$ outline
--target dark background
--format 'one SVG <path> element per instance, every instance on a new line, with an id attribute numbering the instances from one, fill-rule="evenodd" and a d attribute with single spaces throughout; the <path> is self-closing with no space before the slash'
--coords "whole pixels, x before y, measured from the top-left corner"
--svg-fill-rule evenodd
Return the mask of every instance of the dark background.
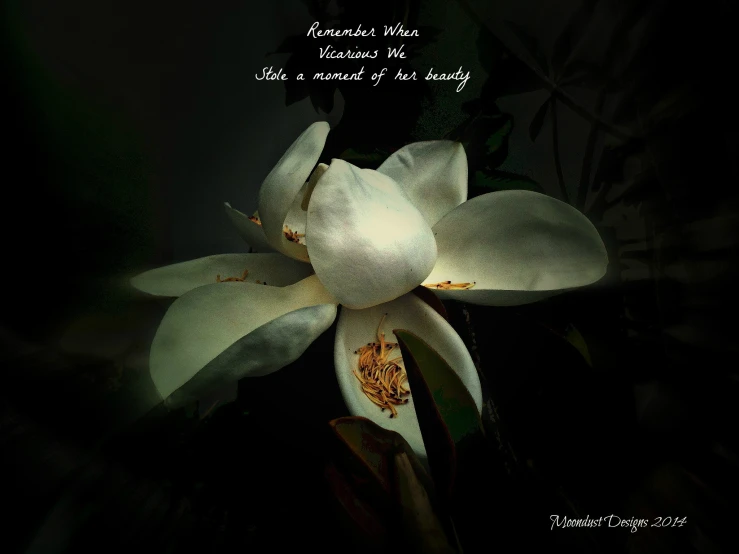
<path id="1" fill-rule="evenodd" d="M 551 546 L 584 552 L 731 552 L 737 457 L 736 291 L 739 220 L 733 3 L 715 0 L 698 3 L 636 0 L 357 2 L 145 2 L 28 0 L 3 2 L 4 158 L 2 377 L 3 496 L 12 515 L 3 538 L 11 552 L 109 551 L 162 548 L 166 551 L 268 551 L 315 546 L 332 551 L 352 550 L 338 523 L 323 475 L 327 420 L 347 414 L 332 376 L 332 330 L 317 341 L 300 361 L 272 376 L 240 382 L 238 399 L 202 416 L 209 406 L 151 413 L 135 424 L 125 418 L 126 386 L 146 369 L 149 342 L 168 304 L 139 297 L 126 287 L 126 277 L 149 267 L 215 253 L 246 250 L 222 213 L 223 200 L 248 213 L 255 209 L 258 186 L 284 150 L 310 122 L 327 119 L 333 127 L 324 155 L 375 168 L 391 151 L 411 141 L 451 138 L 463 141 L 469 157 L 472 195 L 504 188 L 529 188 L 567 200 L 590 216 L 607 243 L 611 262 L 607 276 L 594 286 L 532 306 L 504 309 L 448 305 L 454 323 L 477 357 L 501 416 L 506 457 L 532 500 L 520 529 Z M 383 49 L 400 44 L 383 38 L 339 41 L 335 46 L 382 51 L 365 65 L 365 75 L 389 66 L 382 83 L 264 82 L 253 78 L 269 65 L 287 72 L 356 71 L 355 61 L 318 61 L 318 40 L 303 36 L 315 19 L 326 26 L 371 28 L 398 22 L 420 31 L 420 39 L 405 39 L 408 60 L 384 60 Z M 551 513 L 632 517 L 687 516 L 685 529 L 609 530 L 591 536 L 580 530 L 549 531 Z M 396 70 L 454 72 L 460 65 L 473 76 L 459 93 L 454 82 L 392 82 Z M 483 551 L 506 550 L 493 521 L 480 539 Z M 319 403 L 305 400 L 304 390 L 317 384 L 325 391 Z"/>

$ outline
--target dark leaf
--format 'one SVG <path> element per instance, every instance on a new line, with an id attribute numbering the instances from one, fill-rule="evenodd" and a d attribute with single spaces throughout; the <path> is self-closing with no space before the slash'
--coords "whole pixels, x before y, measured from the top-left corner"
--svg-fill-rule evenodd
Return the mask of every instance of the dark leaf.
<path id="1" fill-rule="evenodd" d="M 491 105 L 498 98 L 546 89 L 546 82 L 526 64 L 513 55 L 507 54 L 501 60 L 491 71 L 495 71 L 495 78 L 488 79 L 483 86 L 481 97 L 486 105 Z"/>
<path id="2" fill-rule="evenodd" d="M 487 192 L 506 190 L 528 190 L 536 192 L 543 192 L 541 186 L 531 179 L 527 177 L 501 171 L 490 171 L 484 170 L 475 172 L 473 183 L 474 187 L 482 189 Z"/>
<path id="3" fill-rule="evenodd" d="M 433 475 L 443 497 L 451 499 L 457 470 L 457 444 L 466 439 L 483 433 L 480 418 L 474 401 L 466 388 L 455 372 L 441 356 L 423 340 L 408 330 L 393 330 L 399 343 L 410 385 L 413 391 L 414 403 Z"/>
<path id="4" fill-rule="evenodd" d="M 592 367 L 592 362 L 587 344 L 584 338 L 574 325 L 570 324 L 565 331 L 564 337 L 582 356 L 585 361 Z"/>
<path id="5" fill-rule="evenodd" d="M 461 125 L 450 134 L 449 138 L 463 143 L 468 160 L 468 164 L 472 171 L 478 168 L 487 167 L 496 167 L 506 159 L 507 155 L 508 138 L 513 127 L 512 117 L 508 114 L 500 114 L 488 115 L 478 112 Z"/>
<path id="6" fill-rule="evenodd" d="M 439 519 L 434 511 L 431 499 L 422 482 L 419 478 L 411 460 L 406 452 L 398 452 L 394 458 L 394 474 L 398 497 L 401 505 L 401 520 L 405 529 L 410 543 L 419 554 L 423 553 L 454 554 L 458 551 L 452 547 Z"/>
<path id="7" fill-rule="evenodd" d="M 411 291 L 422 300 L 429 305 L 438 313 L 448 321 L 449 319 L 445 306 L 435 293 L 425 286 L 420 285 Z"/>
<path id="8" fill-rule="evenodd" d="M 488 71 L 499 64 L 503 56 L 508 54 L 506 47 L 495 34 L 490 31 L 484 24 L 480 29 L 476 43 L 478 54 L 478 58 L 481 66 Z"/>
<path id="9" fill-rule="evenodd" d="M 351 479 L 342 472 L 333 464 L 329 464 L 326 469 L 324 475 L 331 491 L 343 512 L 349 520 L 359 531 L 358 542 L 366 542 L 374 548 L 381 548 L 387 546 L 389 533 L 387 523 L 381 513 L 376 508 L 356 494 L 353 489 L 354 484 Z M 352 524 L 347 526 L 351 528 Z"/>
<path id="10" fill-rule="evenodd" d="M 581 5 L 571 16 L 561 33 L 555 41 L 552 58 L 552 68 L 555 78 L 559 76 L 567 63 L 572 57 L 587 31 L 594 10 L 599 0 L 583 0 Z"/>
<path id="11" fill-rule="evenodd" d="M 623 95 L 615 108 L 612 116 L 612 120 L 615 125 L 632 127 L 635 127 L 635 123 L 638 119 L 638 105 L 635 95 L 627 93 Z"/>
<path id="12" fill-rule="evenodd" d="M 349 148 L 343 151 L 339 156 L 342 159 L 360 167 L 364 167 L 367 165 L 379 166 L 389 155 L 389 153 L 376 148 L 369 150 Z"/>
<path id="13" fill-rule="evenodd" d="M 334 95 L 336 88 L 336 86 L 330 82 L 324 82 L 316 81 L 310 88 L 310 95 L 312 104 L 316 111 L 320 110 L 325 113 L 329 113 L 333 110 L 334 102 Z"/>
<path id="14" fill-rule="evenodd" d="M 516 36 L 529 53 L 539 65 L 542 72 L 545 76 L 549 74 L 549 66 L 546 57 L 540 48 L 536 38 L 529 34 L 529 32 L 517 23 L 510 21 L 504 21 L 508 27 Z"/>
<path id="15" fill-rule="evenodd" d="M 433 482 L 408 444 L 398 433 L 384 429 L 368 419 L 361 417 L 343 417 L 329 422 L 335 434 L 355 464 L 330 464 L 326 474 L 332 486 L 332 490 L 346 512 L 364 532 L 378 538 L 403 537 L 409 542 L 411 549 L 420 552 L 456 552 L 449 545 L 448 535 L 454 537 L 453 526 L 447 512 L 440 508 Z M 383 495 L 368 495 L 367 491 L 374 487 L 383 490 Z M 365 471 L 352 471 L 352 467 L 357 467 L 357 461 Z M 369 483 L 362 477 L 370 476 Z M 446 527 L 441 522 L 446 522 Z"/>
<path id="16" fill-rule="evenodd" d="M 608 79 L 602 67 L 596 64 L 582 61 L 573 61 L 566 66 L 559 82 L 560 87 L 569 86 L 573 86 L 594 89 L 601 89 L 609 85 Z"/>
<path id="17" fill-rule="evenodd" d="M 498 129 L 488 136 L 487 140 L 485 142 L 487 154 L 489 155 L 501 148 L 506 141 L 512 130 L 513 126 L 512 116 L 507 115 L 500 118 L 502 123 Z"/>
<path id="18" fill-rule="evenodd" d="M 529 135 L 532 142 L 535 142 L 538 137 L 540 133 L 546 116 L 548 112 L 549 104 L 550 106 L 551 98 L 546 100 L 538 110 L 535 115 L 530 124 L 529 131 Z"/>
<path id="19" fill-rule="evenodd" d="M 356 417 L 345 417 L 328 422 L 336 435 L 349 450 L 352 456 L 361 461 L 377 483 L 390 495 L 392 488 L 392 476 L 391 459 L 397 447 L 397 433 L 382 428 L 366 418 Z"/>

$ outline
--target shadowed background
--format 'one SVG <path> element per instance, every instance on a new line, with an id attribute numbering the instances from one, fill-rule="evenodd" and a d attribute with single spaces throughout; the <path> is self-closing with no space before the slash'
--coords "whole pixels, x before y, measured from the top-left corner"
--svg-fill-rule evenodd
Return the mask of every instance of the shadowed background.
<path id="1" fill-rule="evenodd" d="M 323 162 L 340 155 L 370 168 L 406 142 L 447 137 L 466 142 L 473 195 L 513 183 L 569 200 L 588 215 L 604 236 L 612 262 L 605 280 L 588 289 L 539 305 L 513 310 L 450 306 L 455 325 L 475 350 L 495 395 L 518 464 L 535 468 L 551 487 L 582 512 L 688 516 L 693 526 L 688 534 L 607 535 L 594 545 L 581 536 L 565 546 L 584 551 L 718 551 L 730 539 L 728 502 L 736 463 L 735 287 L 738 226 L 736 118 L 728 59 L 736 20 L 733 5 L 717 0 L 694 7 L 655 1 L 482 2 L 262 2 L 113 2 L 28 0 L 3 2 L 3 62 L 9 79 L 3 126 L 6 198 L 2 228 L 7 266 L 3 274 L 3 469 L 16 522 L 7 539 L 11 551 L 70 551 L 170 545 L 174 551 L 295 548 L 315 541 L 328 550 L 345 551 L 345 537 L 336 528 L 322 477 L 324 422 L 347 413 L 333 378 L 331 330 L 296 363 L 275 375 L 239 384 L 239 398 L 202 419 L 182 413 L 160 414 L 93 449 L 114 424 L 130 376 L 146 371 L 149 342 L 168 303 L 143 299 L 125 286 L 127 276 L 152 266 L 246 248 L 224 217 L 223 201 L 250 214 L 261 181 L 294 138 L 313 121 L 328 119 L 333 127 Z M 315 68 L 319 42 L 301 37 L 316 19 L 326 26 L 377 28 L 396 20 L 421 30 L 421 41 L 408 41 L 408 67 L 424 77 L 430 67 L 451 72 L 462 66 L 473 76 L 461 92 L 448 82 L 318 83 L 302 89 L 294 83 L 256 81 L 263 67 Z M 547 332 L 569 337 L 574 327 L 587 345 L 589 361 Z M 521 526 L 549 530 L 544 501 Z M 303 394 L 317 383 L 325 393 L 317 404 Z M 291 411 L 310 407 L 311 417 L 295 423 Z"/>

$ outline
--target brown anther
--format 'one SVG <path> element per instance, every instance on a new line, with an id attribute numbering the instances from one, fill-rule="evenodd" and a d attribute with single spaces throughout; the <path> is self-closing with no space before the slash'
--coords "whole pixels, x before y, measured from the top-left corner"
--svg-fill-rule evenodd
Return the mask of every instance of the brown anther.
<path id="1" fill-rule="evenodd" d="M 299 244 L 305 244 L 299 240 L 305 236 L 305 234 L 298 233 L 291 230 L 289 228 L 286 224 L 283 229 L 283 232 L 287 240 Z"/>
<path id="2" fill-rule="evenodd" d="M 473 288 L 477 282 L 465 283 L 453 283 L 450 281 L 444 281 L 439 283 L 429 284 L 423 284 L 427 288 L 441 290 L 467 290 Z"/>
<path id="3" fill-rule="evenodd" d="M 254 223 L 260 226 L 262 226 L 262 224 L 259 218 L 255 216 L 251 215 L 253 216 L 248 216 L 248 219 Z"/>
<path id="4" fill-rule="evenodd" d="M 245 269 L 240 277 L 229 277 L 222 279 L 220 273 L 216 277 L 216 283 L 227 282 L 244 282 L 248 274 L 248 269 Z"/>
<path id="5" fill-rule="evenodd" d="M 403 356 L 397 356 L 388 360 L 388 353 L 399 345 L 395 343 L 390 343 L 385 340 L 385 334 L 381 330 L 386 314 L 382 318 L 376 330 L 378 342 L 369 342 L 353 352 L 358 355 L 358 370 L 353 370 L 354 374 L 361 383 L 361 389 L 371 402 L 379 406 L 383 412 L 386 407 L 391 412 L 390 417 L 397 417 L 398 413 L 394 406 L 407 403 L 408 399 L 403 397 L 410 393 L 402 385 L 407 380 L 404 368 L 400 365 Z"/>

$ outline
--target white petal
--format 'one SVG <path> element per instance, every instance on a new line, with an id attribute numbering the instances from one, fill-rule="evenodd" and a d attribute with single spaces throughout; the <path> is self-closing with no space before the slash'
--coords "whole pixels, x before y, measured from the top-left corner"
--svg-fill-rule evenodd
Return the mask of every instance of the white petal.
<path id="1" fill-rule="evenodd" d="M 284 233 L 284 224 L 289 223 L 295 225 L 295 221 L 287 222 L 288 214 L 295 211 L 295 204 L 299 208 L 302 198 L 298 196 L 309 177 L 321 154 L 330 126 L 325 122 L 316 122 L 300 135 L 278 162 L 262 184 L 259 196 L 259 211 L 265 235 L 270 245 L 277 250 L 293 258 L 308 262 L 308 256 L 305 246 L 287 240 Z"/>
<path id="2" fill-rule="evenodd" d="M 198 380 L 212 384 L 249 375 L 259 375 L 276 370 L 293 361 L 296 352 L 301 351 L 331 325 L 335 316 L 336 302 L 315 277 L 311 276 L 291 286 L 280 288 L 247 283 L 220 283 L 196 288 L 176 300 L 166 313 L 153 341 L 150 358 L 151 377 L 160 395 L 166 398 L 205 368 L 215 374 Z M 321 305 L 329 305 L 319 309 L 303 311 L 270 326 L 264 325 L 297 310 Z M 218 361 L 213 361 L 238 341 L 255 331 L 259 334 L 251 339 L 243 341 Z M 274 336 L 275 333 L 295 335 L 291 337 Z M 236 363 L 237 356 L 246 358 Z"/>
<path id="3" fill-rule="evenodd" d="M 226 212 L 236 229 L 241 238 L 257 252 L 274 252 L 274 250 L 268 242 L 261 225 L 251 221 L 247 215 L 233 208 L 227 201 L 224 205 Z M 259 217 L 256 211 L 253 216 Z"/>
<path id="4" fill-rule="evenodd" d="M 438 247 L 438 262 L 423 284 L 427 286 L 446 281 L 457 283 L 476 282 L 470 290 L 436 290 L 439 296 L 484 305 L 518 305 L 537 301 L 572 288 L 588 285 L 598 280 L 605 274 L 608 262 L 606 249 L 596 229 L 586 217 L 568 204 L 536 192 L 512 190 L 489 193 L 470 200 L 449 213 L 433 228 Z"/>
<path id="5" fill-rule="evenodd" d="M 468 187 L 468 171 L 466 154 L 461 143 L 444 140 L 412 143 L 400 148 L 385 160 L 377 170 L 395 180 L 425 217 L 431 227 L 450 211 L 467 199 Z"/>
<path id="6" fill-rule="evenodd" d="M 133 278 L 130 283 L 139 290 L 154 295 L 175 297 L 180 296 L 197 287 L 216 283 L 218 275 L 223 280 L 230 277 L 242 277 L 245 270 L 249 270 L 244 280 L 249 283 L 267 283 L 272 286 L 283 287 L 297 282 L 312 274 L 312 267 L 290 259 L 280 254 L 255 254 L 219 254 L 174 264 L 147 271 Z"/>
<path id="7" fill-rule="evenodd" d="M 342 304 L 351 308 L 363 308 L 394 299 L 416 287 L 430 273 L 436 258 L 436 246 L 432 232 L 421 214 L 412 204 L 392 179 L 373 170 L 360 169 L 342 160 L 335 159 L 317 183 L 308 207 L 308 223 L 306 240 L 311 262 L 321 281 Z"/>
<path id="8" fill-rule="evenodd" d="M 329 167 L 323 163 L 319 163 L 315 170 L 314 170 L 305 186 L 301 191 L 300 197 L 301 199 L 300 207 L 303 212 L 306 212 L 314 189 L 318 181 Z"/>
<path id="9" fill-rule="evenodd" d="M 392 329 L 406 329 L 416 334 L 431 345 L 449 364 L 458 375 L 471 394 L 479 411 L 482 405 L 482 394 L 478 375 L 471 357 L 462 340 L 449 323 L 432 308 L 413 294 L 407 294 L 394 301 L 362 310 L 342 309 L 339 315 L 335 345 L 334 358 L 338 382 L 345 402 L 352 415 L 367 417 L 384 428 L 399 432 L 419 456 L 426 456 L 422 438 L 413 405 L 413 393 L 409 398 L 409 404 L 397 406 L 398 417 L 390 419 L 388 410 L 382 411 L 366 397 L 352 370 L 358 369 L 358 355 L 353 353 L 360 347 L 376 340 L 376 331 L 384 313 L 388 313 L 381 328 L 385 333 L 385 341 L 396 342 Z"/>
<path id="10" fill-rule="evenodd" d="M 233 383 L 244 377 L 254 377 L 267 375 L 276 371 L 298 359 L 313 341 L 330 327 L 335 319 L 337 308 L 336 304 L 321 304 L 298 309 L 276 318 L 252 331 L 234 343 L 211 361 L 168 398 L 167 405 L 176 406 L 188 400 L 201 398 L 203 391 L 217 390 L 224 382 Z"/>

